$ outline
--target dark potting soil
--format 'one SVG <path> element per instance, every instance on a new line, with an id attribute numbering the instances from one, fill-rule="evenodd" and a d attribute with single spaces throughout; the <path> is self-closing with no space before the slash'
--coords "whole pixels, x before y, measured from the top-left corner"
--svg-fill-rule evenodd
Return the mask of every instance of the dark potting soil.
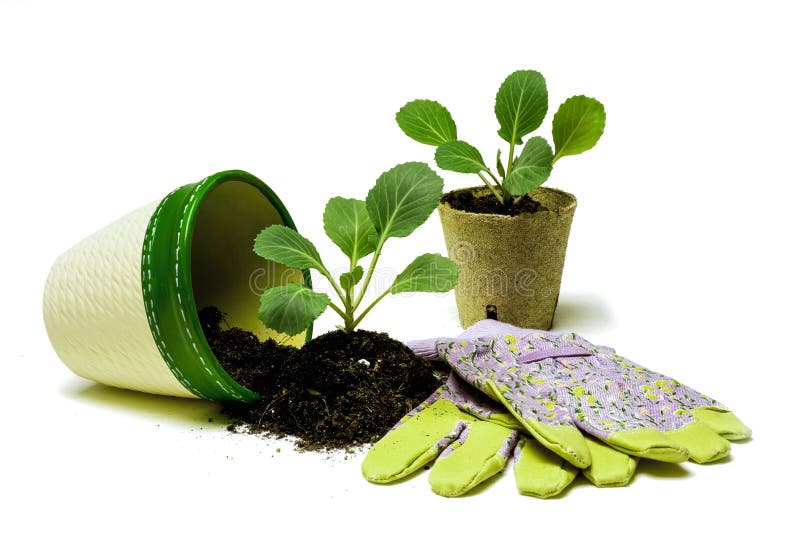
<path id="1" fill-rule="evenodd" d="M 378 440 L 407 413 L 431 394 L 443 381 L 428 361 L 417 358 L 409 348 L 385 334 L 361 330 L 348 334 L 341 331 L 333 331 L 312 339 L 300 349 L 281 345 L 272 340 L 262 342 L 250 332 L 237 328 L 225 329 L 224 315 L 216 308 L 205 308 L 199 314 L 206 339 L 221 365 L 236 381 L 261 395 L 255 403 L 224 402 L 222 412 L 232 420 L 228 430 L 297 438 L 297 447 L 302 450 L 321 450 L 350 447 Z"/>
<path id="2" fill-rule="evenodd" d="M 475 195 L 475 190 L 457 190 L 459 191 L 448 192 L 443 196 L 442 201 L 448 203 L 453 209 L 475 213 L 508 215 L 513 216 L 525 213 L 532 213 L 542 210 L 546 210 L 539 202 L 534 200 L 527 195 L 515 198 L 509 205 L 501 203 L 494 195 L 482 196 Z"/>

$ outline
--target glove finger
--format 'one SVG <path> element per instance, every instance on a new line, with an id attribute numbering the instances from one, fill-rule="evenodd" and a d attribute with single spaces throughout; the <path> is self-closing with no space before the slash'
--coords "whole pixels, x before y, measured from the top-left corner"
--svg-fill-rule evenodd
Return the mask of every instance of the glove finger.
<path id="1" fill-rule="evenodd" d="M 437 347 L 437 342 L 448 340 L 446 339 L 428 338 L 430 339 L 423 339 L 407 341 L 405 344 L 409 348 L 419 357 L 431 361 L 441 360 Z"/>
<path id="2" fill-rule="evenodd" d="M 552 497 L 561 493 L 574 479 L 578 470 L 555 453 L 545 448 L 532 439 L 521 438 L 515 450 L 515 462 L 514 470 L 517 487 L 521 494 L 544 498 Z"/>
<path id="3" fill-rule="evenodd" d="M 592 458 L 592 465 L 583 471 L 584 476 L 594 485 L 598 487 L 624 486 L 628 484 L 633 476 L 637 465 L 637 459 L 629 455 L 592 438 L 586 438 Z"/>
<path id="4" fill-rule="evenodd" d="M 679 428 L 663 432 L 652 428 L 645 428 L 616 432 L 606 438 L 605 442 L 617 449 L 634 456 L 652 459 L 665 462 L 678 463 L 691 459 L 699 463 L 706 463 L 726 457 L 730 451 L 730 445 L 728 441 L 720 436 L 711 428 L 700 422 L 693 422 Z"/>
<path id="5" fill-rule="evenodd" d="M 726 439 L 731 440 L 742 440 L 751 437 L 752 433 L 749 427 L 748 427 L 731 412 L 720 408 L 711 407 L 699 408 L 692 411 L 696 421 L 704 424 L 710 428 L 716 433 Z"/>
<path id="6" fill-rule="evenodd" d="M 654 428 L 642 428 L 611 433 L 607 438 L 603 438 L 601 433 L 587 426 L 584 431 L 603 440 L 614 448 L 632 456 L 657 460 L 672 463 L 679 463 L 685 461 L 689 458 L 689 452 L 687 448 L 671 436 Z"/>
<path id="7" fill-rule="evenodd" d="M 362 474 L 369 482 L 386 483 L 401 479 L 415 472 L 437 458 L 442 451 L 461 434 L 467 422 L 475 419 L 463 413 L 450 400 L 438 399 L 395 428 L 372 446 L 362 463 Z"/>
<path id="8" fill-rule="evenodd" d="M 432 490 L 439 495 L 450 497 L 462 495 L 492 476 L 502 471 L 513 451 L 519 435 L 517 431 L 485 421 L 474 421 L 466 424 L 457 439 L 449 444 L 435 462 L 429 474 L 429 480 Z"/>
<path id="9" fill-rule="evenodd" d="M 677 429 L 666 432 L 669 437 L 674 440 L 688 451 L 690 459 L 698 463 L 706 463 L 718 460 L 727 457 L 730 452 L 730 443 L 725 439 L 719 435 L 711 428 L 700 422 L 693 422 Z"/>
<path id="10" fill-rule="evenodd" d="M 527 414 L 521 413 L 521 409 L 514 406 L 492 380 L 484 382 L 487 394 L 504 404 L 509 411 L 540 444 L 557 454 L 576 467 L 585 468 L 591 465 L 591 454 L 582 433 L 575 427 L 571 420 L 565 418 L 560 420 L 558 424 L 545 424 L 536 417 L 537 412 L 551 412 L 555 414 L 569 415 L 569 411 L 555 402 L 554 400 L 550 402 L 552 408 L 537 408 L 536 412 L 530 409 Z"/>

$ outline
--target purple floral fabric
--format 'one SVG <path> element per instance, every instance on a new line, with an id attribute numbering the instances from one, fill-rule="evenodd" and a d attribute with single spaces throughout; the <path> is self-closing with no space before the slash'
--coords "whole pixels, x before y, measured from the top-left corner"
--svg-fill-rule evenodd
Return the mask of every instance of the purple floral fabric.
<path id="1" fill-rule="evenodd" d="M 617 354 L 612 348 L 594 345 L 573 332 L 560 334 L 534 330 L 525 330 L 496 321 L 483 320 L 456 339 L 437 339 L 435 343 L 440 357 L 446 360 L 461 377 L 481 391 L 487 392 L 486 382 L 491 381 L 498 387 L 504 399 L 520 419 L 532 419 L 550 425 L 574 425 L 594 436 L 604 438 L 615 432 L 651 428 L 664 431 L 679 428 L 693 421 L 692 409 L 703 407 L 725 408 L 716 401 L 673 379 L 643 367 Z"/>
<path id="2" fill-rule="evenodd" d="M 401 419 L 392 429 L 396 428 L 440 399 L 448 400 L 461 410 L 477 418 L 484 420 L 489 420 L 495 415 L 508 412 L 502 405 L 489 398 L 479 390 L 467 383 L 454 373 L 451 372 L 446 382 L 419 405 Z"/>

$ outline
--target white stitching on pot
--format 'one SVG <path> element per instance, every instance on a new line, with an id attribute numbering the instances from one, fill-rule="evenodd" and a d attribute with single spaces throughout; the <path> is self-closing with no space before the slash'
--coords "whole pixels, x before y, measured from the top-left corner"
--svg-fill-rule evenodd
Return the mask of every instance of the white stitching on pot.
<path id="1" fill-rule="evenodd" d="M 151 255 L 155 236 L 155 232 L 161 212 L 167 201 L 181 188 L 179 187 L 170 192 L 161 202 L 156 210 L 150 223 L 150 228 L 149 237 L 146 237 L 143 254 L 143 258 L 145 266 L 143 273 L 148 293 L 147 299 L 144 305 L 149 306 L 149 311 L 146 310 L 146 314 L 150 327 L 158 348 L 168 367 L 173 374 L 187 389 L 198 397 L 202 396 L 199 392 L 175 365 L 173 358 L 166 348 L 166 344 L 161 335 L 155 311 L 154 302 L 152 298 L 152 282 L 153 278 L 151 265 L 152 259 Z"/>
<path id="2" fill-rule="evenodd" d="M 198 183 L 192 191 L 188 200 L 184 205 L 181 218 L 179 222 L 176 250 L 175 279 L 177 288 L 180 288 L 179 275 L 179 256 L 182 239 L 181 234 L 184 222 L 186 219 L 188 209 L 194 199 L 199 188 L 204 184 L 205 180 Z M 193 337 L 187 325 L 185 331 L 194 348 L 198 352 L 201 362 L 205 365 L 205 361 L 202 355 L 198 350 Z M 224 390 L 224 392 L 231 396 L 237 396 L 234 391 L 221 383 L 218 379 L 213 380 Z M 180 312 L 185 323 L 189 323 L 186 316 L 181 302 Z M 214 375 L 208 366 L 203 366 L 208 374 L 213 379 Z M 179 298 L 180 301 L 180 294 L 178 294 Z"/>

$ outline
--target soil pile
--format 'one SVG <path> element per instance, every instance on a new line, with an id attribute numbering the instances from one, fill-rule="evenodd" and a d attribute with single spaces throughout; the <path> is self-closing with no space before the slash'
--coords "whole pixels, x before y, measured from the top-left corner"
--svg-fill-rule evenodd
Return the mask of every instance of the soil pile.
<path id="1" fill-rule="evenodd" d="M 493 195 L 483 196 L 475 195 L 474 191 L 467 189 L 465 190 L 458 190 L 447 193 L 443 196 L 442 201 L 448 204 L 454 209 L 468 212 L 484 214 L 494 214 L 514 216 L 525 213 L 532 213 L 542 210 L 546 210 L 540 203 L 527 195 L 515 198 L 514 202 L 508 205 L 502 203 Z"/>
<path id="2" fill-rule="evenodd" d="M 262 343 L 254 334 L 238 328 L 224 329 L 224 315 L 214 307 L 200 311 L 201 323 L 208 343 L 222 366 L 239 383 L 260 394 L 260 399 L 250 404 L 227 402 L 223 404 L 223 413 L 232 419 L 229 430 L 297 437 L 297 448 L 316 450 L 350 447 L 378 440 L 409 411 L 429 396 L 442 382 L 442 378 L 428 362 L 417 357 L 403 344 L 382 333 L 359 330 L 349 334 L 339 331 L 330 332 L 313 339 L 300 349 L 281 345 L 270 339 Z"/>

